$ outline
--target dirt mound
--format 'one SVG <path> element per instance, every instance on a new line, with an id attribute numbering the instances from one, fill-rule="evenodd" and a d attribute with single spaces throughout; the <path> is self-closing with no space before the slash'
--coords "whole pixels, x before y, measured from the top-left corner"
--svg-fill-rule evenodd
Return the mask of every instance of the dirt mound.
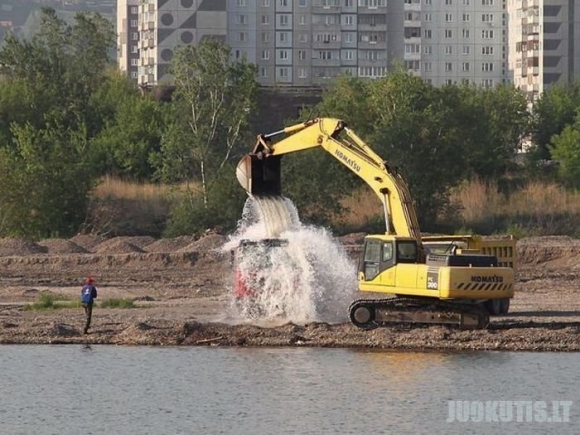
<path id="1" fill-rule="evenodd" d="M 178 251 L 187 246 L 195 241 L 195 238 L 192 236 L 180 236 L 175 238 L 161 239 L 154 242 L 146 246 L 145 250 L 148 252 L 161 253 L 169 253 Z"/>
<path id="2" fill-rule="evenodd" d="M 88 252 L 92 252 L 94 248 L 105 240 L 105 238 L 101 236 L 85 234 L 79 234 L 69 239 L 74 243 L 83 248 Z"/>
<path id="3" fill-rule="evenodd" d="M 144 250 L 129 241 L 131 238 L 120 237 L 106 240 L 98 245 L 94 248 L 94 252 L 98 254 L 113 254 L 136 253 L 141 253 L 145 252 Z"/>
<path id="4" fill-rule="evenodd" d="M 568 236 L 543 236 L 541 237 L 529 237 L 518 240 L 518 245 L 529 245 L 537 247 L 546 247 L 569 246 L 580 246 L 580 239 L 574 239 Z"/>
<path id="5" fill-rule="evenodd" d="M 74 242 L 69 240 L 56 238 L 54 239 L 47 239 L 40 242 L 38 244 L 43 247 L 47 249 L 48 254 L 75 254 L 88 253 L 88 251 Z"/>
<path id="6" fill-rule="evenodd" d="M 47 248 L 36 243 L 31 240 L 23 238 L 4 238 L 0 240 L 0 256 L 23 256 L 46 253 L 48 250 Z"/>
<path id="7" fill-rule="evenodd" d="M 364 238 L 366 235 L 366 233 L 361 232 L 359 233 L 353 233 L 338 237 L 339 242 L 344 245 L 359 245 L 363 243 L 364 242 Z"/>
<path id="8" fill-rule="evenodd" d="M 149 236 L 134 236 L 130 237 L 118 237 L 115 239 L 123 240 L 127 241 L 127 242 L 140 248 L 141 249 L 143 249 L 156 241 L 155 237 Z"/>
<path id="9" fill-rule="evenodd" d="M 227 240 L 227 237 L 222 235 L 216 234 L 210 234 L 201 238 L 178 250 L 178 252 L 205 252 L 214 250 L 219 248 L 225 244 Z"/>

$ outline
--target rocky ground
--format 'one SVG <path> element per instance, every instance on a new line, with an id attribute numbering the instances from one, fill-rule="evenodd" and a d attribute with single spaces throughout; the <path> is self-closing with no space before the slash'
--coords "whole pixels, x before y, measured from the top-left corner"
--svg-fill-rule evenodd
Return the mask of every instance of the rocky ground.
<path id="1" fill-rule="evenodd" d="M 187 345 L 360 347 L 398 349 L 468 349 L 570 351 L 580 351 L 580 305 L 577 273 L 580 266 L 580 241 L 563 237 L 526 238 L 518 242 L 519 266 L 516 293 L 509 315 L 494 317 L 488 329 L 479 331 L 461 331 L 443 327 L 408 328 L 398 327 L 362 331 L 347 323 L 339 324 L 316 323 L 299 325 L 277 322 L 252 324 L 235 318 L 229 306 L 232 278 L 228 255 L 218 251 L 226 239 L 221 235 L 210 234 L 198 240 L 188 237 L 158 240 L 148 237 L 124 237 L 105 240 L 94 236 L 80 235 L 68 240 L 52 239 L 36 243 L 18 239 L 0 239 L 0 343 L 43 343 Z M 77 300 L 81 279 L 88 274 L 96 278 L 100 298 L 131 298 L 137 307 L 128 309 L 94 308 L 92 333 L 82 335 L 84 316 L 81 307 L 50 310 L 26 310 L 25 306 L 38 300 L 45 291 L 60 299 Z M 355 256 L 360 237 L 352 235 L 341 240 Z"/>

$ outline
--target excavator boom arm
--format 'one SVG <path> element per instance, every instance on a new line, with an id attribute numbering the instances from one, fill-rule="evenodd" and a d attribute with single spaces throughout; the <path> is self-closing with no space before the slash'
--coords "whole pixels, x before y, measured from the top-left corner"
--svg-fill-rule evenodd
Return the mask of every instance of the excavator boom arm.
<path id="1" fill-rule="evenodd" d="M 280 194 L 280 160 L 283 155 L 320 147 L 362 179 L 375 193 L 380 199 L 384 208 L 386 228 L 386 233 L 410 237 L 420 242 L 421 236 L 415 211 L 407 185 L 399 174 L 388 166 L 385 161 L 340 120 L 329 118 L 321 118 L 288 127 L 273 133 L 259 136 L 253 152 L 242 159 L 238 164 L 237 178 L 250 195 Z M 282 135 L 286 136 L 274 143 L 273 139 Z"/>

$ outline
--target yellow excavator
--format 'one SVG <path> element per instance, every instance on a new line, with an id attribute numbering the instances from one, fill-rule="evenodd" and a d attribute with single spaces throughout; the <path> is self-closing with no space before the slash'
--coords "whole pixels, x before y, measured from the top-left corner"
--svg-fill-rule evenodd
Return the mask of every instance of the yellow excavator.
<path id="1" fill-rule="evenodd" d="M 343 120 L 329 118 L 319 118 L 285 128 L 274 133 L 259 135 L 253 151 L 242 158 L 237 167 L 237 179 L 250 195 L 281 195 L 281 158 L 286 154 L 320 147 L 357 175 L 372 189 L 382 202 L 386 229 L 385 234 L 366 235 L 358 269 L 358 290 L 370 293 L 368 298 L 356 300 L 349 306 L 349 318 L 358 328 L 369 329 L 394 324 L 436 324 L 453 325 L 465 329 L 482 329 L 489 324 L 489 314 L 507 313 L 510 299 L 514 294 L 515 274 L 513 264 L 498 264 L 498 256 L 483 254 L 481 238 L 454 236 L 432 238 L 424 245 L 410 192 L 402 177 L 349 128 Z M 513 258 L 516 242 L 511 239 L 496 245 L 489 252 L 505 252 L 509 248 Z"/>

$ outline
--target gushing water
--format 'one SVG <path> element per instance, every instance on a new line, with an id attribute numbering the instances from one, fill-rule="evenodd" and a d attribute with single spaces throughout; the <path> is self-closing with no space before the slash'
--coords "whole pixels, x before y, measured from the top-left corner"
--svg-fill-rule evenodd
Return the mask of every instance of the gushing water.
<path id="1" fill-rule="evenodd" d="M 237 249 L 242 241 L 243 248 L 238 249 L 235 262 L 237 295 L 233 303 L 243 318 L 253 320 L 279 320 L 297 323 L 306 323 L 314 321 L 339 322 L 347 320 L 347 308 L 354 298 L 356 289 L 356 270 L 342 246 L 325 229 L 301 224 L 295 206 L 289 199 L 282 197 L 250 197 L 246 202 L 238 230 L 223 249 Z"/>

